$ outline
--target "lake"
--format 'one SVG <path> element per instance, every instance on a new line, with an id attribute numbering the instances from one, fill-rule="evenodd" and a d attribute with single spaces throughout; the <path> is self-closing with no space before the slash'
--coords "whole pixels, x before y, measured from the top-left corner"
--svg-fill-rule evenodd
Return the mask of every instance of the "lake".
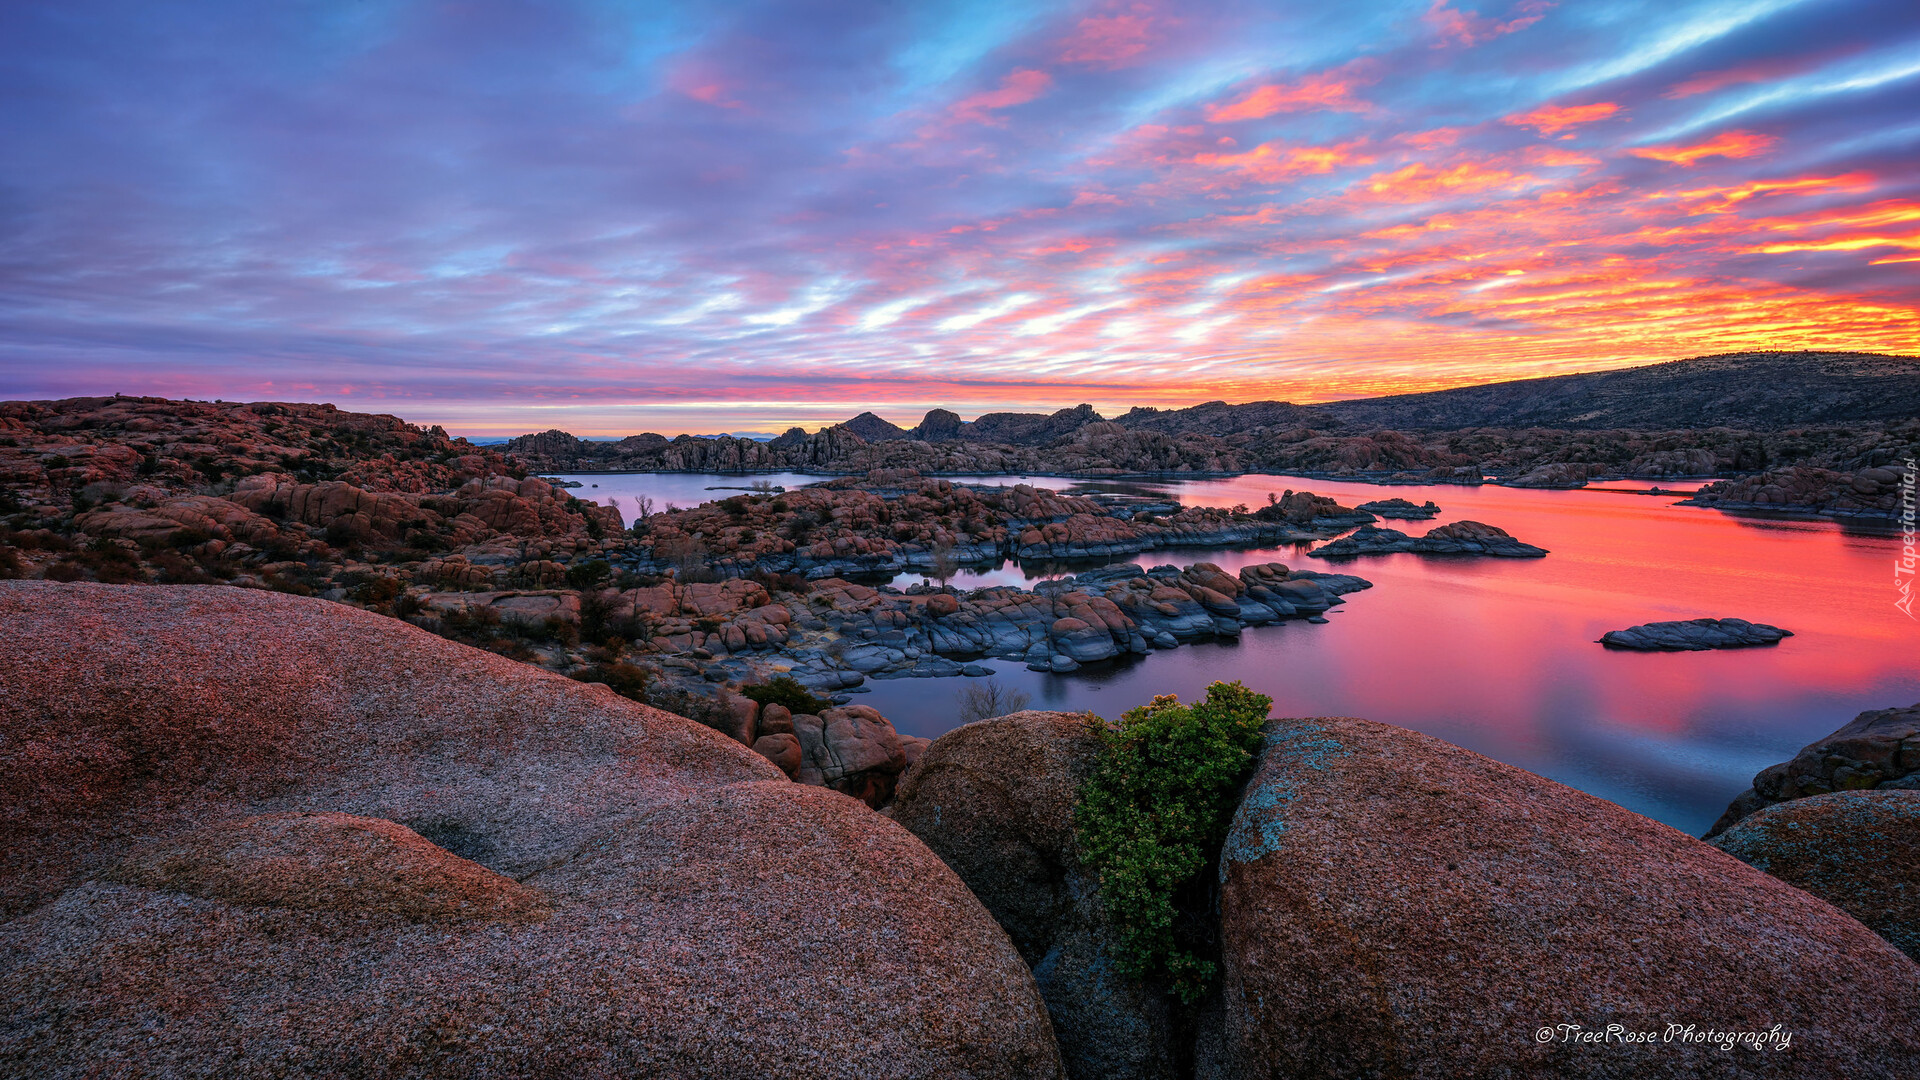
<path id="1" fill-rule="evenodd" d="M 1030 695 L 1033 708 L 1091 710 L 1109 718 L 1160 693 L 1199 697 L 1211 681 L 1236 679 L 1274 698 L 1276 716 L 1356 715 L 1418 730 L 1603 797 L 1698 836 L 1758 772 L 1866 710 L 1920 702 L 1920 625 L 1893 607 L 1896 536 L 1831 523 L 1739 517 L 1674 504 L 1673 498 L 1594 490 L 1551 491 L 1442 485 L 1390 487 L 1295 477 L 1245 476 L 1231 479 L 1095 485 L 1173 496 L 1190 505 L 1262 505 L 1268 492 L 1304 489 L 1352 504 L 1395 496 L 1443 507 L 1432 522 L 1381 522 L 1417 535 L 1432 526 L 1468 518 L 1497 526 L 1552 553 L 1536 560 L 1390 555 L 1329 562 L 1296 547 L 1256 550 L 1171 549 L 1139 555 L 1142 564 L 1212 561 L 1229 571 L 1256 561 L 1359 574 L 1376 587 L 1350 595 L 1323 626 L 1297 622 L 1245 631 L 1239 641 L 1189 646 L 1063 675 L 1029 672 L 1020 664 L 989 660 L 1000 682 Z M 1776 647 L 1703 653 L 1642 654 L 1609 650 L 1595 643 L 1600 634 L 1640 622 L 1701 617 L 1738 617 L 1785 627 L 1796 634 Z M 729 477 L 700 474 L 582 474 L 578 497 L 617 500 L 630 517 L 636 495 L 685 506 L 730 494 L 705 488 L 764 480 L 789 488 L 824 478 L 790 473 Z M 876 707 L 906 733 L 934 737 L 957 724 L 955 697 L 966 679 L 873 680 L 858 701 Z M 1032 584 L 1041 568 L 1009 566 L 961 574 L 954 585 Z M 1073 488 L 1077 480 L 994 476 L 966 481 Z"/>

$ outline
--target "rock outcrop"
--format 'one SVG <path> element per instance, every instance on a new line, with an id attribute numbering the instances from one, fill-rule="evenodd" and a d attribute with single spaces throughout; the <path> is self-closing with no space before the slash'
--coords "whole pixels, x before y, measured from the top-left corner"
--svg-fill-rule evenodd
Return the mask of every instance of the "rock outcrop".
<path id="1" fill-rule="evenodd" d="M 1115 973 L 1107 954 L 1109 942 L 1093 875 L 1081 865 L 1076 851 L 1073 817 L 1078 787 L 1092 769 L 1099 744 L 1086 715 L 1031 710 L 963 726 L 942 736 L 902 781 L 892 814 L 954 869 L 1007 932 L 1032 969 L 1050 1015 L 1068 1075 L 1075 1080 L 1169 1078 L 1182 1075 L 1172 1020 L 1165 998 Z"/>
<path id="2" fill-rule="evenodd" d="M 1900 1077 L 1920 1068 L 1920 967 L 1836 908 L 1693 839 L 1610 803 L 1414 732 L 1358 719 L 1277 720 L 1236 817 L 1221 861 L 1223 974 L 1219 1055 L 1224 1076 Z M 1702 1032 L 1789 1034 L 1790 1048 L 1718 1045 Z M 1649 1043 L 1605 1038 L 1613 1023 L 1624 1033 L 1652 1032 Z"/>
<path id="3" fill-rule="evenodd" d="M 1802 748 L 1792 760 L 1765 768 L 1754 777 L 1753 787 L 1736 797 L 1706 836 L 1714 837 L 1754 811 L 1773 804 L 1834 791 L 1874 789 L 1920 789 L 1920 703 L 1910 707 L 1864 711 L 1835 732 Z"/>
<path id="4" fill-rule="evenodd" d="M 1313 549 L 1309 554 L 1325 558 L 1346 558 L 1364 555 L 1398 553 L 1454 555 L 1477 555 L 1520 558 L 1542 557 L 1549 553 L 1545 549 L 1518 541 L 1500 528 L 1473 521 L 1463 520 L 1434 528 L 1423 536 L 1413 537 L 1397 530 L 1372 526 L 1362 526 L 1350 535 Z"/>
<path id="5" fill-rule="evenodd" d="M 1899 507 L 1903 488 L 1903 470 L 1885 466 L 1849 471 L 1806 465 L 1796 465 L 1709 484 L 1683 502 L 1730 512 L 1766 512 L 1841 518 L 1892 519 Z M 1912 469 L 1912 457 L 1888 464 Z M 1911 498 L 1910 484 L 1904 488 Z"/>
<path id="6" fill-rule="evenodd" d="M 792 783 L 766 758 L 702 726 L 508 659 L 449 643 L 395 620 L 316 600 L 216 587 L 122 586 L 0 581 L 0 806 L 0 1072 L 18 1076 L 157 1075 L 481 1077 L 894 1075 L 1016 1077 L 1061 1075 L 1045 1011 L 1022 958 L 957 877 L 906 830 L 837 792 Z"/>
<path id="7" fill-rule="evenodd" d="M 1646 651 L 1699 651 L 1771 645 L 1793 635 L 1791 631 L 1735 618 L 1702 618 L 1692 620 L 1660 622 L 1636 625 L 1627 629 L 1606 632 L 1598 642 L 1613 648 Z"/>
<path id="8" fill-rule="evenodd" d="M 1920 962 L 1920 790 L 1834 791 L 1764 808 L 1734 825 L 1711 841 L 1716 847 L 1847 912 L 1915 960 Z"/>
<path id="9" fill-rule="evenodd" d="M 1375 514 L 1378 518 L 1404 520 L 1426 520 L 1437 516 L 1441 508 L 1430 500 L 1422 504 L 1416 504 L 1408 500 L 1397 497 L 1361 503 L 1354 509 Z"/>

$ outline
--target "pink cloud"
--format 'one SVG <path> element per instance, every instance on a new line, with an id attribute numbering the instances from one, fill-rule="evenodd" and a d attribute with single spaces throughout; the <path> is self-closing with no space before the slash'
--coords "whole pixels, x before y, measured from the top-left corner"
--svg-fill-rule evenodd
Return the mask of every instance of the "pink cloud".
<path id="1" fill-rule="evenodd" d="M 1078 21 L 1071 35 L 1061 43 L 1057 59 L 1060 63 L 1093 65 L 1111 68 L 1122 67 L 1147 50 L 1155 38 L 1153 9 L 1147 4 L 1134 4 L 1122 13 L 1091 15 Z"/>
<path id="2" fill-rule="evenodd" d="M 1354 82 L 1326 73 L 1307 76 L 1290 83 L 1261 85 L 1231 104 L 1209 106 L 1206 111 L 1207 120 L 1217 123 L 1259 119 L 1281 112 L 1317 108 L 1351 111 L 1367 111 L 1371 105 L 1352 96 Z"/>
<path id="3" fill-rule="evenodd" d="M 1777 141 L 1774 137 L 1745 131 L 1731 131 L 1707 141 L 1689 146 L 1661 146 L 1637 148 L 1631 151 L 1637 157 L 1667 162 L 1690 168 L 1705 157 L 1720 157 L 1734 159 L 1751 157 L 1762 153 L 1771 148 Z"/>
<path id="4" fill-rule="evenodd" d="M 1447 7 L 1447 0 L 1435 0 L 1421 18 L 1432 28 L 1439 39 L 1433 47 L 1440 48 L 1452 45 L 1467 47 L 1524 29 L 1539 21 L 1554 4 L 1537 0 L 1527 0 L 1516 7 L 1519 16 L 1506 21 L 1483 17 L 1474 11 L 1462 11 Z"/>
<path id="5" fill-rule="evenodd" d="M 1031 102 L 1045 94 L 1052 84 L 1052 78 L 1046 72 L 1035 69 L 1019 69 L 1007 75 L 997 89 L 975 93 L 954 104 L 949 113 L 955 121 L 976 123 L 992 126 L 1003 126 L 1007 119 L 994 113 L 999 110 Z"/>
<path id="6" fill-rule="evenodd" d="M 1502 122 L 1516 126 L 1532 127 L 1543 135 L 1553 135 L 1574 127 L 1609 118 L 1619 113 L 1619 106 L 1611 102 L 1599 102 L 1585 105 L 1571 106 L 1543 106 L 1526 113 L 1506 116 Z"/>

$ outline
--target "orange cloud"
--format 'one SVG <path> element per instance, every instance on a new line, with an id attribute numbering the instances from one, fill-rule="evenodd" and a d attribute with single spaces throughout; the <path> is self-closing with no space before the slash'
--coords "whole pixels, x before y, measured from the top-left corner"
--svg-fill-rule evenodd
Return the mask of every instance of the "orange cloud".
<path id="1" fill-rule="evenodd" d="M 1215 123 L 1260 119 L 1280 112 L 1314 108 L 1335 109 L 1345 111 L 1366 111 L 1371 105 L 1352 96 L 1354 83 L 1326 74 L 1305 77 L 1292 83 L 1262 85 L 1232 104 L 1208 106 L 1206 113 L 1207 119 Z"/>
<path id="2" fill-rule="evenodd" d="M 1325 174 L 1340 166 L 1354 164 L 1371 164 L 1375 159 L 1358 155 L 1353 151 L 1362 144 L 1356 141 L 1334 146 L 1300 146 L 1286 147 L 1271 142 L 1262 144 L 1249 151 L 1237 154 L 1204 153 L 1194 156 L 1193 163 L 1207 167 L 1236 170 L 1257 181 L 1271 182 L 1299 175 Z"/>
<path id="3" fill-rule="evenodd" d="M 1533 127 L 1543 135 L 1553 135 L 1573 127 L 1605 119 L 1618 113 L 1619 105 L 1609 102 L 1601 102 L 1586 105 L 1572 106 L 1544 106 L 1527 113 L 1511 115 L 1503 118 L 1503 122 L 1515 126 Z"/>
<path id="4" fill-rule="evenodd" d="M 1421 163 L 1414 163 L 1392 172 L 1377 173 L 1361 182 L 1360 189 L 1379 200 L 1397 202 L 1422 202 L 1441 197 L 1515 186 L 1532 181 L 1532 176 L 1495 168 L 1486 168 L 1470 161 L 1444 169 L 1436 169 Z"/>
<path id="5" fill-rule="evenodd" d="M 1005 125 L 1005 118 L 995 115 L 993 111 L 1028 103 L 1042 96 L 1052 85 L 1052 78 L 1043 71 L 1032 69 L 1021 69 L 1008 74 L 998 89 L 976 93 L 956 103 L 950 111 L 954 120 L 996 126 Z"/>
<path id="6" fill-rule="evenodd" d="M 1117 68 L 1146 50 L 1153 40 L 1151 8 L 1143 4 L 1137 4 L 1126 14 L 1095 15 L 1079 20 L 1072 36 L 1062 43 L 1057 59 L 1062 63 L 1094 64 Z"/>
<path id="7" fill-rule="evenodd" d="M 1706 157 L 1745 158 L 1760 154 L 1774 145 L 1777 139 L 1771 136 L 1742 131 L 1731 131 L 1706 142 L 1684 147 L 1676 146 L 1636 148 L 1631 152 L 1638 157 L 1678 164 L 1689 168 Z"/>
<path id="8" fill-rule="evenodd" d="M 1523 29 L 1539 21 L 1554 4 L 1533 0 L 1520 4 L 1516 10 L 1526 13 L 1507 22 L 1481 17 L 1476 11 L 1460 11 L 1446 6 L 1446 0 L 1434 0 L 1433 4 L 1421 17 L 1434 31 L 1438 39 L 1433 47 L 1440 48 L 1449 45 L 1470 46 Z"/>
<path id="9" fill-rule="evenodd" d="M 1677 197 L 1703 200 L 1687 209 L 1691 214 L 1728 213 L 1737 208 L 1737 204 L 1760 195 L 1783 193 L 1813 194 L 1829 191 L 1869 191 L 1876 185 L 1872 174 L 1858 172 L 1829 177 L 1806 177 L 1777 180 L 1759 180 L 1732 187 L 1706 188 L 1679 192 Z"/>

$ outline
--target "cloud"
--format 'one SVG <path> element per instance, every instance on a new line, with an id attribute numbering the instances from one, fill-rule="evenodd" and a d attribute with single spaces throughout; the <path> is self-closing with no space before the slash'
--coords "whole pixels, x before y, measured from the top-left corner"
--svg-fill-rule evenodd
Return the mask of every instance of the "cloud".
<path id="1" fill-rule="evenodd" d="M 1505 21 L 1481 17 L 1476 11 L 1461 11 L 1447 6 L 1447 0 L 1435 0 L 1421 17 L 1437 38 L 1434 47 L 1456 46 L 1467 47 L 1522 30 L 1538 22 L 1554 4 L 1540 0 L 1528 0 L 1515 6 L 1516 16 Z"/>
<path id="2" fill-rule="evenodd" d="M 1615 102 L 1598 102 L 1579 106 L 1543 106 L 1523 114 L 1510 115 L 1502 118 L 1503 122 L 1511 125 L 1531 127 L 1543 135 L 1554 135 L 1577 126 L 1595 122 L 1615 116 L 1621 109 Z"/>
<path id="3" fill-rule="evenodd" d="M 1107 14 L 1090 15 L 1078 21 L 1072 33 L 1060 43 L 1056 59 L 1060 64 L 1082 64 L 1112 69 L 1123 66 L 1146 52 L 1156 39 L 1156 12 L 1147 4 L 1133 4 L 1125 10 Z"/>
<path id="4" fill-rule="evenodd" d="M 1053 84 L 1053 78 L 1044 71 L 1036 69 L 1020 69 L 1009 73 L 995 90 L 978 92 L 955 103 L 949 112 L 953 120 L 996 126 L 1003 125 L 1007 122 L 1004 117 L 997 115 L 998 111 L 1030 103 L 1044 95 Z"/>
<path id="5" fill-rule="evenodd" d="M 1317 108 L 1360 112 L 1369 109 L 1368 103 L 1352 97 L 1354 82 L 1328 74 L 1310 75 L 1290 83 L 1260 85 L 1233 103 L 1207 106 L 1206 118 L 1215 124 L 1266 118 L 1278 113 Z"/>
<path id="6" fill-rule="evenodd" d="M 1764 153 L 1777 143 L 1778 139 L 1772 136 L 1743 131 L 1729 131 L 1704 142 L 1686 146 L 1659 146 L 1635 148 L 1630 151 L 1634 156 L 1681 165 L 1690 168 L 1706 157 L 1717 157 L 1735 159 L 1752 157 Z"/>

